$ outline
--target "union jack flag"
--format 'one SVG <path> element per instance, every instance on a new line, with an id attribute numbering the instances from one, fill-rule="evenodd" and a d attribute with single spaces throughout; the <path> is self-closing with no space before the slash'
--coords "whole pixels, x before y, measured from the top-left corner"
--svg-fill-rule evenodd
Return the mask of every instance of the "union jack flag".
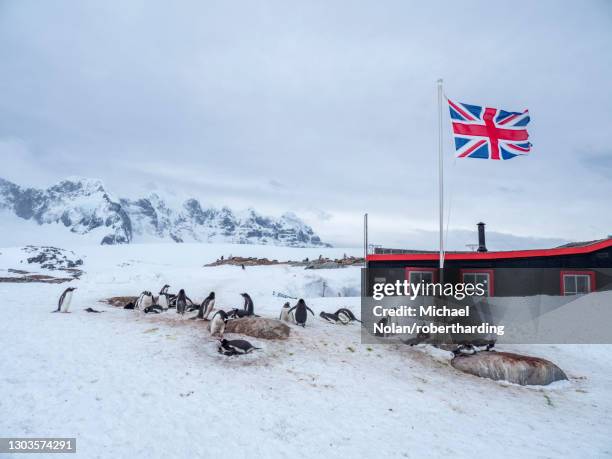
<path id="1" fill-rule="evenodd" d="M 512 112 L 503 110 L 455 102 L 448 99 L 450 113 L 453 129 L 456 153 L 457 158 L 475 158 L 497 160 L 507 160 L 519 155 L 529 154 L 532 144 L 528 141 L 529 136 L 526 127 L 530 120 L 528 109 L 522 112 Z"/>

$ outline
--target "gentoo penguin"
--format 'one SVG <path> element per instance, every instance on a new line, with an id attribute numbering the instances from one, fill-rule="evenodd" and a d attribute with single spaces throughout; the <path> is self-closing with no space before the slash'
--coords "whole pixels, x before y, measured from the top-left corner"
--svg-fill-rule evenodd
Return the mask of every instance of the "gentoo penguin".
<path id="1" fill-rule="evenodd" d="M 62 312 L 67 313 L 69 309 L 72 300 L 73 292 L 77 287 L 67 287 L 64 291 L 60 297 L 58 302 L 58 306 L 56 310 L 51 312 Z"/>
<path id="2" fill-rule="evenodd" d="M 203 301 L 199 307 L 199 311 L 196 319 L 202 319 L 207 320 L 211 312 L 213 311 L 215 302 L 215 292 L 211 292 Z"/>
<path id="3" fill-rule="evenodd" d="M 340 308 L 340 309 L 335 312 L 337 313 L 335 313 L 342 322 L 346 324 L 352 321 L 355 321 L 361 323 L 350 310 L 346 308 Z"/>
<path id="4" fill-rule="evenodd" d="M 211 321 L 210 327 L 210 331 L 212 336 L 218 335 L 222 338 L 225 330 L 225 326 L 228 320 L 228 315 L 222 310 L 218 310 L 214 315 Z"/>
<path id="5" fill-rule="evenodd" d="M 306 305 L 303 299 L 299 299 L 297 304 L 289 310 L 289 314 L 293 313 L 293 319 L 296 324 L 304 327 L 307 319 L 307 310 L 314 316 L 314 312 Z"/>
<path id="6" fill-rule="evenodd" d="M 241 293 L 241 297 L 242 295 L 244 299 L 244 304 L 243 308 L 248 314 L 246 315 L 253 315 L 254 313 L 254 306 L 253 301 L 250 296 L 246 293 Z"/>
<path id="7" fill-rule="evenodd" d="M 168 299 L 166 295 L 160 293 L 157 300 L 157 304 L 160 306 L 163 311 L 165 311 L 169 308 Z"/>
<path id="8" fill-rule="evenodd" d="M 177 313 L 181 314 L 182 315 L 184 314 L 186 309 L 187 303 L 186 297 L 184 289 L 181 289 L 177 295 L 176 304 Z"/>
<path id="9" fill-rule="evenodd" d="M 165 298 L 165 302 L 167 305 L 166 309 L 174 307 L 176 307 L 176 295 L 174 294 L 169 293 L 168 290 L 170 286 L 166 283 L 159 292 L 160 298 L 163 296 Z M 159 304 L 163 307 L 162 303 Z M 164 302 L 164 300 L 161 301 Z"/>
<path id="10" fill-rule="evenodd" d="M 290 303 L 288 302 L 284 302 L 286 303 L 282 306 L 281 311 L 279 317 L 280 320 L 287 322 L 291 319 L 289 319 L 289 315 L 288 313 L 290 309 Z"/>
<path id="11" fill-rule="evenodd" d="M 145 309 L 154 304 L 152 293 L 149 291 L 143 291 L 135 303 L 135 309 L 139 309 L 144 311 Z"/>
<path id="12" fill-rule="evenodd" d="M 234 308 L 227 313 L 229 318 L 234 319 L 249 316 L 249 314 L 247 311 L 235 308 Z"/>
<path id="13" fill-rule="evenodd" d="M 336 324 L 340 323 L 344 325 L 348 323 L 348 321 L 344 321 L 340 319 L 337 313 L 331 313 L 323 312 L 324 311 L 320 312 L 320 317 L 327 321 L 328 322 Z"/>
<path id="14" fill-rule="evenodd" d="M 231 340 L 221 339 L 218 351 L 226 355 L 248 354 L 254 350 L 257 350 L 261 348 L 254 347 L 249 341 L 239 339 L 237 340 Z"/>

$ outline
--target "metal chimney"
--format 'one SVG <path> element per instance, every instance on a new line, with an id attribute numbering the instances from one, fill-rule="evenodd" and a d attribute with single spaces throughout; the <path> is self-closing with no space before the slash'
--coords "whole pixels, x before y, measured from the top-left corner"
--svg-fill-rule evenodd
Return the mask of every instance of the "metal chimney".
<path id="1" fill-rule="evenodd" d="M 486 246 L 485 235 L 485 223 L 481 222 L 477 224 L 478 228 L 478 247 L 477 251 L 480 252 L 487 252 L 488 250 Z"/>

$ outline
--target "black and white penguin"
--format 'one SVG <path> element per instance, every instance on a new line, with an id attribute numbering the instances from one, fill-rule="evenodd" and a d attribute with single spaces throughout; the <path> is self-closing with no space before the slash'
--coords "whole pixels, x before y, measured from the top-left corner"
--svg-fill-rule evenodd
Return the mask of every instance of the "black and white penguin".
<path id="1" fill-rule="evenodd" d="M 150 306 L 154 304 L 152 293 L 149 291 L 143 291 L 138 298 L 135 303 L 135 309 L 143 310 L 143 311 Z"/>
<path id="2" fill-rule="evenodd" d="M 218 350 L 221 353 L 225 355 L 230 355 L 247 354 L 255 350 L 261 349 L 254 346 L 249 342 L 245 340 L 237 339 L 239 340 L 231 340 L 221 339 Z"/>
<path id="3" fill-rule="evenodd" d="M 254 304 L 252 298 L 246 293 L 241 293 L 241 297 L 242 295 L 244 299 L 244 304 L 243 308 L 246 312 L 247 310 L 247 315 L 253 315 L 254 313 Z"/>
<path id="4" fill-rule="evenodd" d="M 340 323 L 341 324 L 347 324 L 348 322 L 349 321 L 345 322 L 339 318 L 337 313 L 331 313 L 323 312 L 324 311 L 320 312 L 320 317 L 328 322 L 336 324 Z"/>
<path id="5" fill-rule="evenodd" d="M 58 301 L 58 305 L 57 309 L 51 312 L 62 312 L 66 313 L 69 312 L 69 308 L 71 304 L 74 289 L 75 291 L 77 287 L 67 287 L 61 295 Z"/>
<path id="6" fill-rule="evenodd" d="M 210 331 L 212 336 L 217 336 L 223 337 L 224 332 L 226 323 L 229 319 L 227 314 L 222 310 L 218 310 L 213 316 L 210 326 Z"/>
<path id="7" fill-rule="evenodd" d="M 290 321 L 289 314 L 290 307 L 290 303 L 288 302 L 284 302 L 286 303 L 282 306 L 281 311 L 278 319 L 286 322 Z"/>
<path id="8" fill-rule="evenodd" d="M 353 313 L 353 312 L 346 308 L 340 308 L 335 313 L 342 322 L 346 324 L 347 323 L 354 321 L 361 323 L 361 321 L 357 319 Z"/>
<path id="9" fill-rule="evenodd" d="M 241 318 L 249 316 L 248 311 L 241 309 L 233 308 L 235 309 L 232 309 L 227 312 L 228 316 L 230 319 L 234 319 Z"/>
<path id="10" fill-rule="evenodd" d="M 160 306 L 163 311 L 166 311 L 169 307 L 168 299 L 166 295 L 160 293 L 157 299 L 157 304 Z"/>
<path id="11" fill-rule="evenodd" d="M 170 286 L 166 283 L 162 288 L 159 293 L 160 298 L 160 305 L 166 309 L 176 307 L 176 301 L 177 295 L 169 293 L 168 290 Z M 165 300 L 161 300 L 162 296 Z"/>
<path id="12" fill-rule="evenodd" d="M 207 320 L 210 314 L 214 310 L 215 300 L 215 292 L 211 292 L 203 301 L 199 307 L 199 311 L 196 319 L 202 319 Z"/>
<path id="13" fill-rule="evenodd" d="M 314 317 L 314 312 L 307 306 L 303 299 L 299 299 L 297 304 L 289 310 L 289 314 L 293 313 L 293 319 L 296 324 L 305 327 L 307 319 L 307 314 L 308 310 Z"/>
<path id="14" fill-rule="evenodd" d="M 177 313 L 184 315 L 186 309 L 187 303 L 186 297 L 184 289 L 181 289 L 178 294 L 176 300 L 176 305 Z"/>

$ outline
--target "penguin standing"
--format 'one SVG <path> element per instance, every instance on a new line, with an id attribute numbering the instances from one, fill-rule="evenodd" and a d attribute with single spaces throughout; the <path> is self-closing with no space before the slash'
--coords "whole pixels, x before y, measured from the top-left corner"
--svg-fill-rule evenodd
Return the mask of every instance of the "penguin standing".
<path id="1" fill-rule="evenodd" d="M 281 309 L 280 316 L 279 314 L 279 319 L 283 321 L 288 322 L 290 321 L 289 316 L 290 304 L 289 302 L 285 302 Z"/>
<path id="2" fill-rule="evenodd" d="M 161 308 L 164 312 L 165 311 L 169 308 L 168 300 L 166 295 L 160 293 L 159 297 L 158 298 L 157 303 Z"/>
<path id="3" fill-rule="evenodd" d="M 214 315 L 211 321 L 210 328 L 211 335 L 214 336 L 218 335 L 222 338 L 225 330 L 225 326 L 228 320 L 228 315 L 222 310 L 218 310 Z"/>
<path id="4" fill-rule="evenodd" d="M 69 287 L 64 290 L 58 301 L 58 306 L 56 310 L 51 312 L 62 312 L 67 313 L 71 304 L 74 289 L 75 291 L 77 287 Z"/>
<path id="5" fill-rule="evenodd" d="M 249 342 L 245 340 L 237 339 L 239 340 L 231 340 L 221 339 L 220 344 L 218 350 L 219 353 L 223 353 L 225 355 L 230 355 L 247 354 L 255 350 L 261 349 L 256 347 Z"/>
<path id="6" fill-rule="evenodd" d="M 176 304 L 177 313 L 184 315 L 186 308 L 187 304 L 186 295 L 184 289 L 181 289 L 177 295 Z"/>
<path id="7" fill-rule="evenodd" d="M 246 293 L 241 293 L 241 297 L 242 295 L 244 299 L 244 304 L 243 308 L 247 313 L 247 315 L 253 315 L 254 313 L 254 305 L 253 301 L 250 296 Z"/>
<path id="8" fill-rule="evenodd" d="M 140 296 L 137 300 L 135 304 L 135 309 L 145 310 L 154 304 L 152 293 L 149 291 L 143 291 Z"/>
<path id="9" fill-rule="evenodd" d="M 202 319 L 207 320 L 209 315 L 213 311 L 215 303 L 215 292 L 211 292 L 203 301 L 199 307 L 199 311 L 196 319 Z"/>
<path id="10" fill-rule="evenodd" d="M 303 299 L 299 299 L 297 304 L 289 310 L 289 314 L 293 313 L 293 319 L 296 324 L 304 327 L 307 320 L 307 314 L 308 310 L 314 317 L 314 312 L 307 306 Z"/>

